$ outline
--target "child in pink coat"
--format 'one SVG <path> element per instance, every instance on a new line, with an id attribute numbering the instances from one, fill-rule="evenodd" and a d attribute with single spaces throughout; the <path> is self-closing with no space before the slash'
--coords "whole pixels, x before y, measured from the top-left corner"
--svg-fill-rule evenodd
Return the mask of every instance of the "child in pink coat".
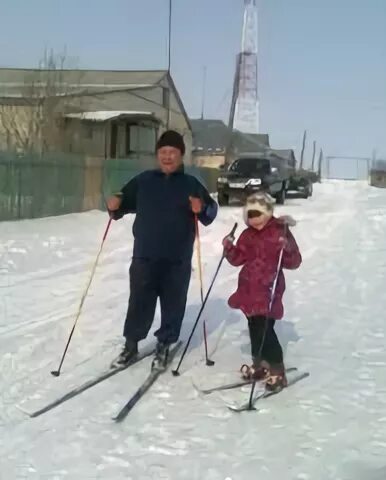
<path id="1" fill-rule="evenodd" d="M 226 237 L 223 241 L 225 256 L 232 266 L 242 266 L 239 276 L 237 291 L 231 295 L 228 302 L 231 308 L 240 309 L 247 318 L 251 343 L 252 361 L 252 367 L 242 366 L 244 377 L 265 381 L 267 389 L 273 390 L 284 387 L 287 383 L 284 366 L 282 349 L 274 329 L 275 322 L 283 317 L 284 313 L 282 299 L 285 289 L 285 281 L 283 269 L 297 269 L 302 261 L 298 246 L 288 226 L 295 221 L 289 217 L 276 218 L 273 214 L 273 208 L 274 200 L 268 193 L 260 192 L 248 198 L 244 210 L 244 218 L 247 228 L 243 231 L 235 246 L 230 238 Z M 278 264 L 282 248 L 283 250 L 280 267 Z M 275 291 L 271 291 L 277 276 Z"/>

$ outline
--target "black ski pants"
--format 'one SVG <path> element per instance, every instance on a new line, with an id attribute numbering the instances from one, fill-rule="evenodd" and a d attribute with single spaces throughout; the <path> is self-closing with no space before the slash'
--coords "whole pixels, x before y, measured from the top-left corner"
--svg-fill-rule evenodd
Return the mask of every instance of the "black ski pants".
<path id="1" fill-rule="evenodd" d="M 139 258 L 134 258 L 130 267 L 130 294 L 127 314 L 123 333 L 126 338 L 137 342 L 146 338 L 153 323 L 158 298 L 160 299 L 161 315 L 161 327 L 154 333 L 159 342 L 170 344 L 178 340 L 186 307 L 187 296 L 191 274 L 191 260 L 178 261 L 162 260 L 154 260 Z"/>
<path id="2" fill-rule="evenodd" d="M 263 316 L 256 315 L 256 316 L 247 317 L 251 344 L 251 349 L 252 357 L 258 361 L 264 360 L 272 365 L 283 364 L 283 352 L 278 338 L 274 329 L 275 321 L 274 319 Z"/>

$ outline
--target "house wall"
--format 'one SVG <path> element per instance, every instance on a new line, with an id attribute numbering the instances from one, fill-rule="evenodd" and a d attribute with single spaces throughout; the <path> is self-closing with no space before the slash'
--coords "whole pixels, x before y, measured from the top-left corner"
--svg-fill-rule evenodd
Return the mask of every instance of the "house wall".
<path id="1" fill-rule="evenodd" d="M 106 145 L 106 126 L 104 123 L 96 122 L 84 122 L 77 119 L 67 119 L 64 134 L 64 139 L 62 147 L 63 151 L 70 153 L 85 154 L 95 157 L 99 157 L 104 158 Z"/>
<path id="2" fill-rule="evenodd" d="M 196 166 L 201 167 L 218 168 L 225 163 L 225 156 L 223 155 L 205 155 L 193 154 L 193 164 Z"/>
<path id="3" fill-rule="evenodd" d="M 375 187 L 382 188 L 386 188 L 386 171 L 378 170 L 371 170 L 370 173 L 370 185 Z"/>

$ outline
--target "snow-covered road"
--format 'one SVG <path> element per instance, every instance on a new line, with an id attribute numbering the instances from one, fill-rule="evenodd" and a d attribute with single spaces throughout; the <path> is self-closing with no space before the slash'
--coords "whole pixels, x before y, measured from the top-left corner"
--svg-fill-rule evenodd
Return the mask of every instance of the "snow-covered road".
<path id="1" fill-rule="evenodd" d="M 248 399 L 248 389 L 218 393 L 201 398 L 191 384 L 205 386 L 236 380 L 241 362 L 249 361 L 247 326 L 243 316 L 227 307 L 227 297 L 235 289 L 238 271 L 224 263 L 204 315 L 208 324 L 210 352 L 217 365 L 211 368 L 204 366 L 201 329 L 194 339 L 191 352 L 182 365 L 179 379 L 165 373 L 121 425 L 110 420 L 148 373 L 150 358 L 40 417 L 30 420 L 18 407 L 33 411 L 102 371 L 122 346 L 121 332 L 128 299 L 128 269 L 131 251 L 131 217 L 113 224 L 60 377 L 54 378 L 49 374 L 58 364 L 107 221 L 105 213 L 93 212 L 29 221 L 0 223 L 0 478 L 5 480 L 22 479 L 76 480 L 99 479 L 243 480 L 247 479 L 276 480 L 382 480 L 386 479 L 386 192 L 359 182 L 328 182 L 317 186 L 311 200 L 292 199 L 277 212 L 294 215 L 299 224 L 292 230 L 302 250 L 303 263 L 299 271 L 287 272 L 286 315 L 277 328 L 286 353 L 286 364 L 311 373 L 309 378 L 261 404 L 259 412 L 231 413 L 224 404 Z M 240 207 L 222 208 L 215 223 L 201 232 L 206 288 L 209 284 L 221 256 L 221 240 L 238 220 L 240 233 L 243 227 Z M 194 270 L 182 338 L 187 337 L 199 308 L 198 269 Z"/>

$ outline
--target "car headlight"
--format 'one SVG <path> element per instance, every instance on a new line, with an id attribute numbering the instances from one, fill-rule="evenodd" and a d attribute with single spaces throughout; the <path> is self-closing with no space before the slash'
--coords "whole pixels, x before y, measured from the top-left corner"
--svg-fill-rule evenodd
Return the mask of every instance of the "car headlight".
<path id="1" fill-rule="evenodd" d="M 261 184 L 262 182 L 260 178 L 255 178 L 257 179 L 250 179 L 247 183 L 247 185 L 254 186 L 262 185 Z"/>
<path id="2" fill-rule="evenodd" d="M 225 184 L 228 182 L 227 178 L 223 177 L 219 177 L 217 180 L 218 183 Z"/>

